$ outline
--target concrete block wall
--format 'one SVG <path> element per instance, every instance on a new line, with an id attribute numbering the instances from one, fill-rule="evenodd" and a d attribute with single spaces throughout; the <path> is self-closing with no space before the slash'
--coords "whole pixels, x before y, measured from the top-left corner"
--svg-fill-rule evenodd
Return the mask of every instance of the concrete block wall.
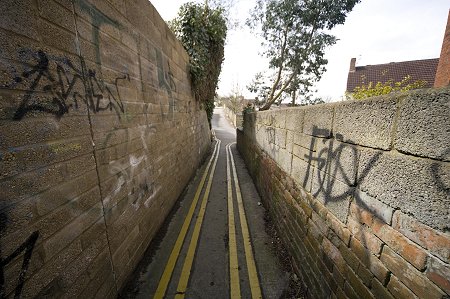
<path id="1" fill-rule="evenodd" d="M 242 127 L 243 119 L 243 114 L 241 113 L 235 114 L 237 113 L 235 113 L 225 105 L 223 107 L 225 116 L 231 123 L 235 128 Z"/>
<path id="2" fill-rule="evenodd" d="M 0 17 L 0 287 L 0 297 L 91 297 L 114 298 L 146 249 L 168 213 L 209 149 L 210 135 L 206 114 L 192 96 L 188 71 L 188 55 L 148 0 L 123 1 L 95 0 L 7 0 L 1 2 Z"/>
<path id="3" fill-rule="evenodd" d="M 267 208 L 272 216 L 285 243 L 293 258 L 292 263 L 308 290 L 308 297 L 314 298 L 449 298 L 450 289 L 450 89 L 419 90 L 406 94 L 378 97 L 361 101 L 351 101 L 274 111 L 267 111 L 245 114 L 243 130 L 237 130 L 238 146 Z"/>

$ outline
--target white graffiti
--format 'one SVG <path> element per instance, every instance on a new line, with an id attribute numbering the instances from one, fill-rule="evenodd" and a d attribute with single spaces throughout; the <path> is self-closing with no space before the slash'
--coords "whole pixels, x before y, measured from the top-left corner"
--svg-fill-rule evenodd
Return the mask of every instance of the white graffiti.
<path id="1" fill-rule="evenodd" d="M 115 160 L 109 162 L 108 171 L 110 174 L 115 175 L 117 179 L 112 190 L 104 199 L 104 205 L 114 205 L 113 200 L 120 200 L 120 194 L 125 190 L 128 200 L 132 200 L 131 204 L 136 211 L 143 205 L 147 208 L 150 206 L 154 198 L 159 194 L 161 187 L 155 184 L 153 172 L 153 165 L 159 161 L 160 157 L 150 159 L 150 152 L 148 148 L 148 140 L 156 131 L 155 126 L 140 126 L 134 129 L 138 129 L 143 150 L 142 155 L 129 154 L 127 158 Z"/>

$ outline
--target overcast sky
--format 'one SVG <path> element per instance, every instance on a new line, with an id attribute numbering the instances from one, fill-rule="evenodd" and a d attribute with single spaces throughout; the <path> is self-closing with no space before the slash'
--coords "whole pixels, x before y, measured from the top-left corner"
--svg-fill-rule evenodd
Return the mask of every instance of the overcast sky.
<path id="1" fill-rule="evenodd" d="M 317 86 L 318 91 L 317 95 L 330 100 L 339 100 L 344 93 L 351 57 L 357 57 L 357 66 L 411 60 L 434 58 L 439 57 L 450 5 L 448 0 L 362 0 L 348 16 L 344 25 L 338 26 L 331 31 L 339 40 L 335 45 L 327 49 L 326 56 L 328 60 L 327 71 Z M 240 21 L 241 26 L 229 32 L 225 50 L 225 59 L 219 84 L 218 94 L 225 96 L 230 94 L 234 86 L 238 86 L 246 97 L 255 97 L 245 89 L 257 72 L 267 70 L 266 60 L 259 56 L 260 48 L 260 42 L 249 30 L 244 24 L 249 12 L 254 6 L 255 0 L 235 0 L 236 4 L 231 13 L 232 17 Z M 152 0 L 151 2 L 165 21 L 174 19 L 181 4 L 190 1 L 182 0 Z"/>

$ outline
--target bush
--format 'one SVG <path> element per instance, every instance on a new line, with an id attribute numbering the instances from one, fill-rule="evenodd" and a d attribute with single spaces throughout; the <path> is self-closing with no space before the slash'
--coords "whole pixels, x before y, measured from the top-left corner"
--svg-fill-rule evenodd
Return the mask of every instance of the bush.
<path id="1" fill-rule="evenodd" d="M 354 89 L 354 92 L 349 94 L 351 98 L 358 99 L 363 99 L 375 96 L 383 95 L 388 94 L 394 92 L 405 92 L 414 89 L 423 88 L 427 82 L 422 80 L 411 82 L 411 76 L 406 76 L 403 80 L 395 83 L 392 79 L 384 83 L 380 82 L 376 83 L 374 86 L 372 81 L 367 85 L 363 85 Z"/>

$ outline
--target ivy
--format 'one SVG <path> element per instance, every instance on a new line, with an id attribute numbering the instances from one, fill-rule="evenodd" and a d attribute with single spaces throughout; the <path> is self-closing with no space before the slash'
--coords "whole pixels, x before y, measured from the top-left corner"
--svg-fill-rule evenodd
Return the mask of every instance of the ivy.
<path id="1" fill-rule="evenodd" d="M 196 100 L 202 102 L 207 114 L 210 127 L 214 106 L 214 98 L 216 91 L 221 70 L 222 63 L 224 59 L 224 48 L 227 31 L 227 22 L 224 9 L 220 7 L 210 7 L 207 3 L 201 4 L 190 2 L 180 7 L 177 17 L 168 24 L 183 45 L 190 58 L 189 67 L 193 93 Z"/>

